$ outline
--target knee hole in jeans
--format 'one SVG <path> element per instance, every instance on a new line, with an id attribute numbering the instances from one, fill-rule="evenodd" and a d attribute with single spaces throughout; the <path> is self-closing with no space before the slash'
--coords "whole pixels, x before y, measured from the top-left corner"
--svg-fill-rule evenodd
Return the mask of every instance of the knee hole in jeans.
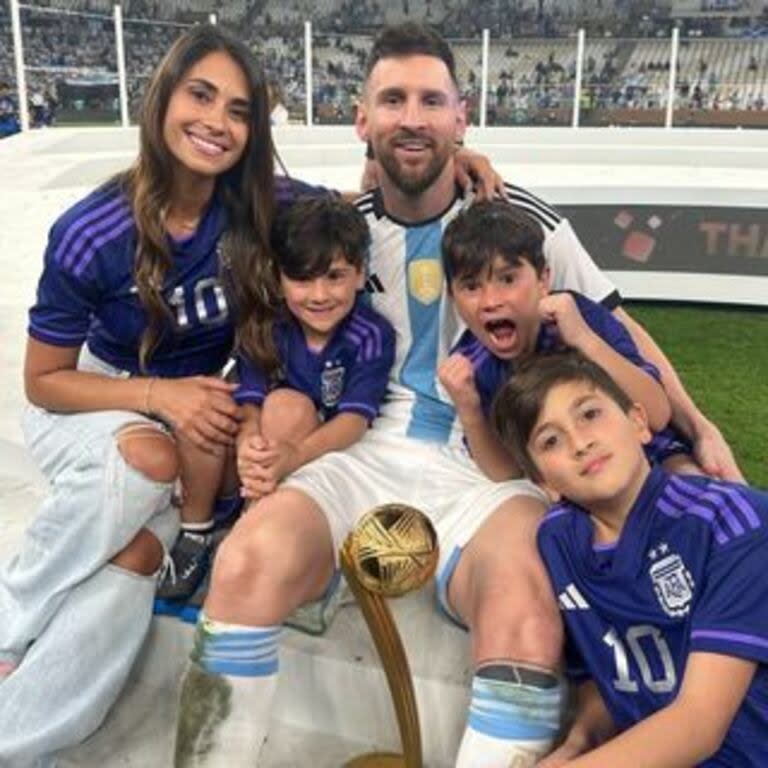
<path id="1" fill-rule="evenodd" d="M 142 528 L 127 546 L 110 561 L 115 565 L 129 571 L 148 576 L 157 572 L 163 562 L 164 550 L 163 546 L 157 537 L 147 529 Z"/>
<path id="2" fill-rule="evenodd" d="M 117 433 L 117 442 L 118 448 L 125 462 L 154 482 L 169 483 L 176 481 L 179 471 L 179 461 L 177 451 L 172 438 L 150 423 L 138 425 L 128 425 Z"/>

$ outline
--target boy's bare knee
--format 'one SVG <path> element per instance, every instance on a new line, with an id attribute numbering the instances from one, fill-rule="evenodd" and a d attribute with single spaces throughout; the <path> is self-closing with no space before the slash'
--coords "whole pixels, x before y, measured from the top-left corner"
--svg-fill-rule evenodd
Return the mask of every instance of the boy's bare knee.
<path id="1" fill-rule="evenodd" d="M 149 576 L 157 572 L 163 560 L 164 549 L 161 543 L 148 529 L 142 528 L 128 545 L 111 560 L 113 564 L 127 570 L 140 574 Z"/>
<path id="2" fill-rule="evenodd" d="M 318 418 L 316 409 L 313 402 L 305 395 L 294 390 L 285 388 L 273 390 L 266 398 L 262 406 L 261 419 L 261 431 L 264 436 L 271 439 L 302 438 L 318 428 Z"/>
<path id="3" fill-rule="evenodd" d="M 171 437 L 157 428 L 148 424 L 139 426 L 131 425 L 121 430 L 117 435 L 118 449 L 126 463 L 131 466 L 149 479 L 156 482 L 169 483 L 174 482 L 179 472 L 179 460 L 175 445 Z"/>

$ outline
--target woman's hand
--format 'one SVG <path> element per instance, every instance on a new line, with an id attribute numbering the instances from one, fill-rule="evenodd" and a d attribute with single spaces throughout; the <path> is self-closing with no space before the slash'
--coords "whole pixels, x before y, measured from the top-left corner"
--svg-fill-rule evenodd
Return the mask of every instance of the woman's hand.
<path id="1" fill-rule="evenodd" d="M 227 447 L 233 445 L 241 416 L 240 409 L 230 394 L 238 387 L 215 377 L 195 376 L 178 379 L 157 379 L 149 383 L 147 409 L 169 423 L 175 431 L 204 451 L 219 454 Z"/>

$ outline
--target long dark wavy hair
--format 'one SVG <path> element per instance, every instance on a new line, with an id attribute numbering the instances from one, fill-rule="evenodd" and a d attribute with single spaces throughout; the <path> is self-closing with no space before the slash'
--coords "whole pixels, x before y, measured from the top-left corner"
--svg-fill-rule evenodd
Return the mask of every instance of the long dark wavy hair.
<path id="1" fill-rule="evenodd" d="M 221 278 L 234 316 L 237 345 L 253 360 L 263 363 L 269 372 L 277 366 L 272 333 L 276 286 L 269 239 L 275 207 L 274 168 L 276 155 L 270 128 L 267 88 L 264 74 L 248 47 L 214 26 L 202 25 L 193 28 L 177 39 L 155 71 L 144 95 L 140 125 L 140 152 L 134 165 L 119 177 L 132 208 L 137 230 L 137 245 L 134 270 L 138 295 L 150 318 L 140 344 L 139 361 L 143 371 L 170 324 L 171 314 L 161 292 L 173 259 L 165 226 L 173 185 L 174 159 L 164 141 L 163 129 L 171 95 L 192 66 L 212 52 L 225 52 L 240 67 L 247 81 L 251 103 L 248 142 L 237 164 L 217 178 L 217 192 L 228 213 L 228 228 L 219 245 Z"/>

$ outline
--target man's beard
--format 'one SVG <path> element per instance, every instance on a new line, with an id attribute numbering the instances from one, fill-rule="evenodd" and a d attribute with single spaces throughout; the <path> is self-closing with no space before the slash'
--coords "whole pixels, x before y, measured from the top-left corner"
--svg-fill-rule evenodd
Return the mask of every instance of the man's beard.
<path id="1" fill-rule="evenodd" d="M 389 178 L 402 193 L 409 197 L 418 197 L 432 186 L 439 177 L 446 165 L 451 153 L 442 154 L 433 144 L 435 151 L 431 159 L 423 170 L 413 173 L 408 172 L 405 165 L 399 162 L 395 155 L 395 151 L 391 148 L 393 143 L 412 137 L 419 138 L 415 135 L 408 135 L 398 134 L 389 145 L 373 146 L 376 158 Z"/>

